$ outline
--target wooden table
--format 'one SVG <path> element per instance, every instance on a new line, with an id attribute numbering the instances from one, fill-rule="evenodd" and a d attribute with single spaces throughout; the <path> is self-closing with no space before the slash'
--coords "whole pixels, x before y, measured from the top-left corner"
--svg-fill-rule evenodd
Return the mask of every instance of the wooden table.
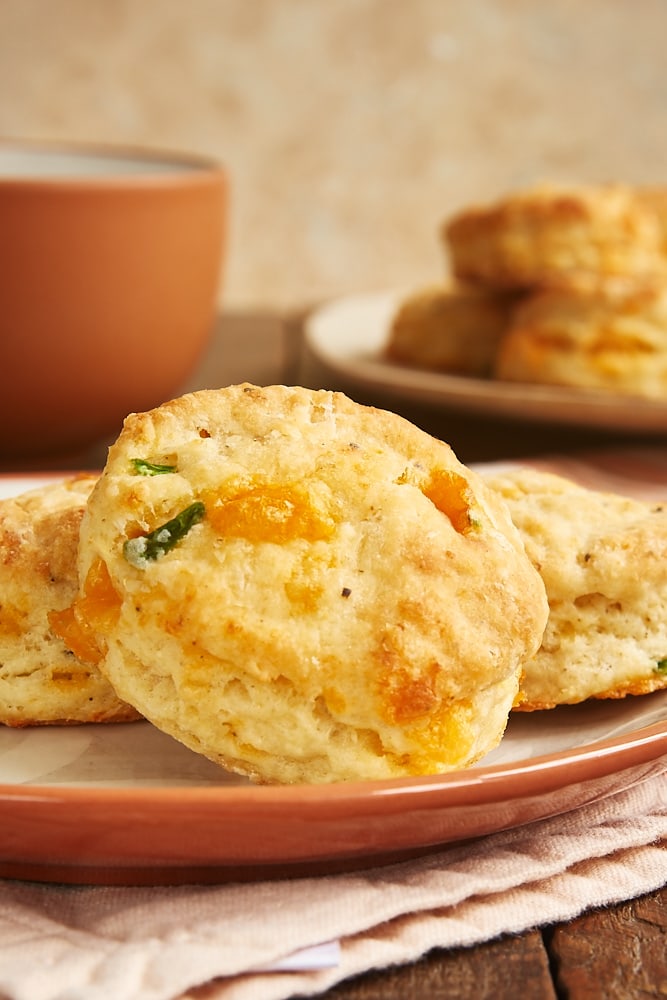
<path id="1" fill-rule="evenodd" d="M 432 952 L 412 965 L 365 974 L 325 993 L 327 1000 L 501 1000 L 549 1000 L 562 997 L 568 1000 L 630 1000 L 634 998 L 667 997 L 667 887 L 640 898 L 583 915 L 569 922 L 487 942 L 475 947 Z M 302 373 L 299 348 L 301 316 L 281 317 L 268 313 L 227 315 L 221 319 L 205 359 L 183 390 L 249 381 L 260 384 L 300 382 Z M 483 461 L 592 447 L 655 443 L 655 439 L 568 427 L 532 425 L 467 416 L 458 413 L 392 405 L 431 433 L 445 438 L 464 462 Z M 75 465 L 93 465 L 103 459 L 103 446 L 76 460 Z M 369 397 L 359 401 L 391 406 L 392 401 Z M 328 388 L 347 388 L 327 383 Z"/>

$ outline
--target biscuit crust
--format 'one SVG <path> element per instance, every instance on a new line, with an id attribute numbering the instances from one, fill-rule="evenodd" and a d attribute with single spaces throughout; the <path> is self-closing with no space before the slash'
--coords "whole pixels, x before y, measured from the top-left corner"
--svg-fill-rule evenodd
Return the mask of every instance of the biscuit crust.
<path id="1" fill-rule="evenodd" d="M 119 700 L 108 682 L 95 668 L 78 660 L 53 631 L 49 616 L 68 607 L 78 591 L 77 553 L 79 527 L 88 497 L 96 481 L 96 476 L 82 475 L 29 491 L 17 497 L 0 501 L 0 723 L 16 727 L 43 724 L 62 724 L 127 721 L 138 717 L 136 711 Z"/>
<path id="2" fill-rule="evenodd" d="M 520 298 L 513 292 L 506 293 L 469 286 L 448 286 L 443 284 L 418 290 L 401 302 L 391 324 L 386 350 L 387 358 L 399 364 L 441 372 L 478 377 L 487 377 L 491 375 L 499 342 L 508 328 L 512 312 Z"/>
<path id="3" fill-rule="evenodd" d="M 622 280 L 608 279 L 604 281 L 584 282 L 546 291 L 527 297 L 517 309 L 498 350 L 494 369 L 497 379 L 557 385 L 656 399 L 667 398 L 667 281 L 639 284 Z"/>
<path id="4" fill-rule="evenodd" d="M 394 414 L 356 404 L 341 394 L 281 386 L 244 385 L 190 394 L 128 419 L 89 502 L 81 533 L 79 618 L 93 628 L 101 650 L 100 666 L 120 694 L 161 729 L 224 766 L 265 782 L 324 782 L 433 773 L 466 766 L 495 746 L 502 736 L 524 662 L 538 648 L 547 614 L 543 583 L 529 561 L 503 502 L 455 458 L 451 449 Z M 135 460 L 171 471 L 145 475 Z"/>
<path id="5" fill-rule="evenodd" d="M 662 251 L 667 259 L 667 187 L 655 186 L 651 187 L 640 187 L 636 189 L 637 197 L 645 208 L 654 214 L 657 219 L 662 239 Z"/>
<path id="6" fill-rule="evenodd" d="M 459 280 L 475 282 L 498 288 L 523 288 L 548 286 L 578 272 L 604 276 L 621 275 L 643 277 L 666 273 L 662 231 L 656 212 L 629 187 L 621 185 L 585 186 L 566 188 L 545 185 L 510 196 L 492 204 L 470 207 L 447 220 L 441 228 L 441 236 L 449 258 L 452 272 Z"/>
<path id="7" fill-rule="evenodd" d="M 520 469 L 487 477 L 488 484 L 503 497 L 524 540 L 527 554 L 543 578 L 549 602 L 549 619 L 539 651 L 526 665 L 516 710 L 529 711 L 584 701 L 644 694 L 667 687 L 667 506 L 588 489 L 563 477 L 535 469 Z"/>

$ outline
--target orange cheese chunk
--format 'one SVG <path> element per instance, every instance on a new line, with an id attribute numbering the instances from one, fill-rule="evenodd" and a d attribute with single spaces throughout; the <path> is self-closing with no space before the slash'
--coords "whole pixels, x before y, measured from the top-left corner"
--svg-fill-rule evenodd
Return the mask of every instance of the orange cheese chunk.
<path id="1" fill-rule="evenodd" d="M 96 664 L 101 660 L 103 653 L 98 640 L 98 635 L 109 631 L 117 621 L 120 610 L 120 598 L 112 584 L 106 564 L 98 558 L 92 565 L 87 575 L 82 594 L 75 599 L 73 605 L 60 611 L 49 612 L 49 623 L 54 633 L 62 639 L 68 649 L 83 662 Z"/>
<path id="2" fill-rule="evenodd" d="M 472 497 L 472 492 L 464 476 L 444 471 L 434 472 L 429 482 L 421 487 L 423 493 L 451 522 L 455 530 L 462 534 L 469 530 L 475 523 L 471 513 Z"/>
<path id="3" fill-rule="evenodd" d="M 208 522 L 219 537 L 239 537 L 255 543 L 262 542 L 286 543 L 296 539 L 303 539 L 310 542 L 327 539 L 332 535 L 334 528 L 333 520 L 315 509 L 306 491 L 296 486 L 275 486 L 264 484 L 244 489 L 228 497 L 210 490 L 201 497 L 206 507 Z"/>

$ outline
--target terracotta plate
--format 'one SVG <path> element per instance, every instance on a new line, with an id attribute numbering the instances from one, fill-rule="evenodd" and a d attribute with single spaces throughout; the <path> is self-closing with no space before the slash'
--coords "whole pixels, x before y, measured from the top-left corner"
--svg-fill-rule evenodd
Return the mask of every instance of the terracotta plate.
<path id="1" fill-rule="evenodd" d="M 471 838 L 563 812 L 617 791 L 667 767 L 667 691 L 644 697 L 556 710 L 547 714 L 514 716 L 501 746 L 478 767 L 441 777 L 325 786 L 254 787 L 204 761 L 146 723 L 0 732 L 0 876 L 71 882 L 140 884 L 263 878 L 365 867 L 412 856 L 451 842 Z"/>

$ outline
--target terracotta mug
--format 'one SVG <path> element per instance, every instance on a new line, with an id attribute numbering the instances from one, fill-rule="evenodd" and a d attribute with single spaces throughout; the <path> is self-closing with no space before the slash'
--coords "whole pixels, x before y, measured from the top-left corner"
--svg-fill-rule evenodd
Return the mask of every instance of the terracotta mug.
<path id="1" fill-rule="evenodd" d="M 151 408 L 174 395 L 192 372 L 211 335 L 217 308 L 224 252 L 228 195 L 227 174 L 222 166 L 206 159 L 128 149 L 0 141 L 0 459 L 73 454 L 105 436 L 116 436 L 127 413 Z"/>

